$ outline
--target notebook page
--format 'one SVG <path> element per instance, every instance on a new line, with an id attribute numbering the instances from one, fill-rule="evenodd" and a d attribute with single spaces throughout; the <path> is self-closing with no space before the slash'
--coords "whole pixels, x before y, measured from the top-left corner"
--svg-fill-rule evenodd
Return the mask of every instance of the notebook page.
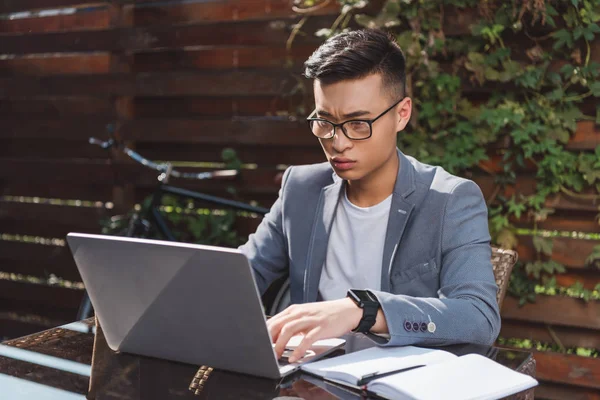
<path id="1" fill-rule="evenodd" d="M 428 349 L 410 346 L 402 347 L 375 347 L 329 359 L 318 361 L 301 367 L 301 369 L 309 373 L 326 378 L 345 382 L 354 386 L 362 376 L 373 373 L 382 373 L 418 365 L 428 365 L 446 361 L 457 357 L 446 351 L 435 349 Z"/>
<path id="2" fill-rule="evenodd" d="M 368 389 L 382 397 L 426 400 L 430 399 L 461 400 L 481 400 L 496 399 L 513 394 L 537 385 L 537 381 L 530 376 L 516 372 L 486 357 L 476 354 L 469 354 L 446 362 L 393 375 L 375 380 L 369 383 Z"/>

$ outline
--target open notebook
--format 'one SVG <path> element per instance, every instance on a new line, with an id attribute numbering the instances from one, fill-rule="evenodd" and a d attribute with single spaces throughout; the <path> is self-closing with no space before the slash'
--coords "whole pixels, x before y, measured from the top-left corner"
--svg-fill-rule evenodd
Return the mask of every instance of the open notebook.
<path id="1" fill-rule="evenodd" d="M 476 354 L 470 354 L 459 357 L 443 350 L 419 348 L 412 346 L 390 348 L 372 348 L 334 358 L 303 365 L 301 369 L 307 373 L 322 377 L 333 382 L 358 389 L 362 389 L 385 398 L 396 399 L 478 399 L 483 400 L 500 398 L 537 386 L 537 381 L 529 376 L 514 371 L 484 356 Z"/>

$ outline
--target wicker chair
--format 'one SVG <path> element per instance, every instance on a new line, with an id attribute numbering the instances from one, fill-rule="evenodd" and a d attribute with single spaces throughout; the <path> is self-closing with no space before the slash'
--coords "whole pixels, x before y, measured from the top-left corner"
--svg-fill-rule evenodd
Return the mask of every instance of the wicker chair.
<path id="1" fill-rule="evenodd" d="M 518 259 L 518 253 L 515 251 L 492 247 L 492 254 L 491 261 L 496 282 L 498 287 L 497 298 L 498 305 L 501 310 L 502 304 L 508 288 L 509 279 L 513 268 Z"/>

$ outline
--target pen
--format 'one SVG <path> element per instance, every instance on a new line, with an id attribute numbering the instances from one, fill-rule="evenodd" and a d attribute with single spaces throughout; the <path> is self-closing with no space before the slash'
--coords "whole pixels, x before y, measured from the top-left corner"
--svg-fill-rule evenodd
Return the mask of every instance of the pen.
<path id="1" fill-rule="evenodd" d="M 408 367 L 395 370 L 381 373 L 378 371 L 362 376 L 360 380 L 357 382 L 357 386 L 364 386 L 371 381 L 375 379 L 379 379 L 380 378 L 398 373 L 407 371 L 426 366 L 424 365 L 417 365 Z"/>

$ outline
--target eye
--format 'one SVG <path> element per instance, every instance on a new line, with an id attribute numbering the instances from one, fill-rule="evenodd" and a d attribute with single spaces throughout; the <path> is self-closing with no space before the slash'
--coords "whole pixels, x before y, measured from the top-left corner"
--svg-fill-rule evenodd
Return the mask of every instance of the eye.
<path id="1" fill-rule="evenodd" d="M 369 125 L 367 122 L 363 121 L 350 121 L 349 124 L 350 129 L 359 131 L 363 130 L 367 130 L 369 129 Z"/>

